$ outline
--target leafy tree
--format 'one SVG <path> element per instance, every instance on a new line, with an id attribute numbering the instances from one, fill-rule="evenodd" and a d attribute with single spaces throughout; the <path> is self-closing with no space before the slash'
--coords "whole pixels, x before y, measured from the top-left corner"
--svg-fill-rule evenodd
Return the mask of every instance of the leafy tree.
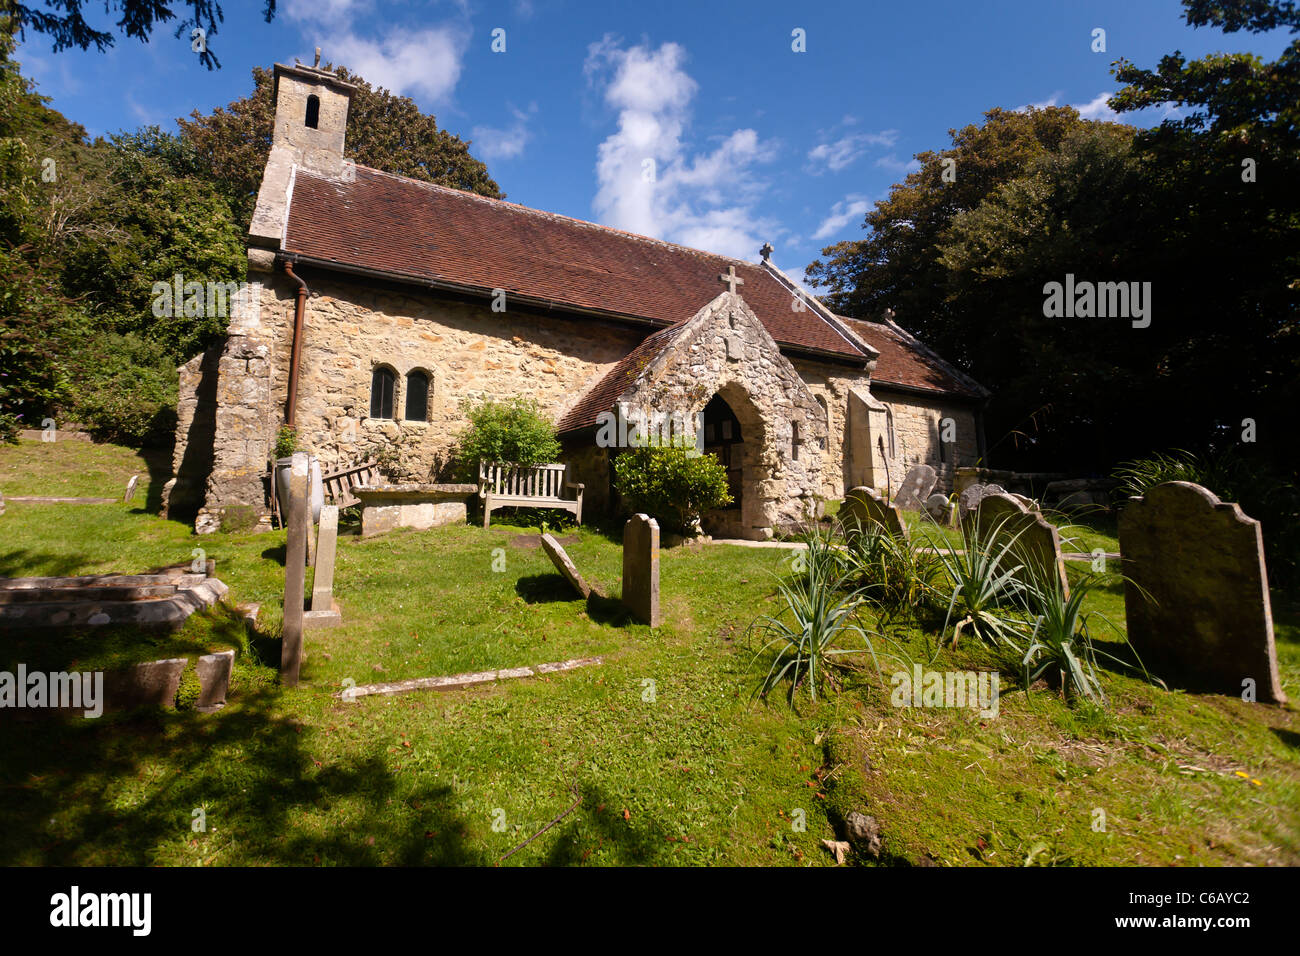
<path id="1" fill-rule="evenodd" d="M 187 0 L 183 3 L 174 3 L 167 0 L 104 0 L 104 14 L 120 13 L 118 20 L 110 25 L 127 37 L 147 42 L 155 28 L 176 18 L 172 8 L 189 9 L 189 15 L 179 20 L 175 28 L 175 36 L 190 38 L 194 28 L 204 31 L 205 40 L 198 52 L 199 61 L 209 70 L 221 65 L 205 39 L 216 35 L 224 18 L 221 4 L 212 0 Z M 10 1 L 4 5 L 5 29 L 24 38 L 28 29 L 52 37 L 54 52 L 75 48 L 86 50 L 93 46 L 101 53 L 115 44 L 114 32 L 93 27 L 83 13 L 83 0 L 45 0 L 41 3 L 23 3 Z M 264 0 L 263 17 L 268 24 L 274 19 L 277 0 Z"/>
<path id="2" fill-rule="evenodd" d="M 469 153 L 469 143 L 438 127 L 435 117 L 423 114 L 413 100 L 374 86 L 343 67 L 324 67 L 357 87 L 349 112 L 345 141 L 346 155 L 356 163 L 392 173 L 497 198 L 505 198 L 484 164 Z M 184 138 L 196 150 L 206 174 L 230 198 L 240 223 L 249 223 L 272 141 L 274 116 L 273 71 L 258 67 L 253 69 L 254 93 L 205 116 L 194 110 L 189 120 L 177 119 Z"/>
<path id="3" fill-rule="evenodd" d="M 43 275 L 31 266 L 23 254 L 30 250 L 21 247 L 16 249 L 0 248 L 0 441 L 14 441 L 19 428 L 40 428 L 42 420 L 66 394 L 69 379 L 66 364 L 64 303 L 60 301 L 48 275 Z"/>

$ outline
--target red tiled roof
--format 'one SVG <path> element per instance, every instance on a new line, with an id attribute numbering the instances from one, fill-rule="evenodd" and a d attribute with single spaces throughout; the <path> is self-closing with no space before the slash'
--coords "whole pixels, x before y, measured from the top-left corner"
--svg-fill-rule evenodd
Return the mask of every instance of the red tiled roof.
<path id="1" fill-rule="evenodd" d="M 563 434 L 591 426 L 596 425 L 600 413 L 610 411 L 619 397 L 625 392 L 642 369 L 663 351 L 686 325 L 681 323 L 655 333 L 647 338 L 617 364 L 564 415 L 557 427 L 557 433 Z"/>
<path id="2" fill-rule="evenodd" d="M 779 344 L 865 361 L 861 351 L 812 309 L 793 311 L 791 293 L 764 267 L 581 221 L 357 166 L 353 182 L 326 178 L 297 168 L 283 247 L 286 252 L 419 281 L 437 281 L 478 290 L 500 289 L 573 308 L 594 310 L 669 325 L 687 320 L 725 288 L 718 277 L 732 265 L 745 283 L 738 290 Z"/>
<path id="3" fill-rule="evenodd" d="M 927 350 L 920 348 L 905 335 L 889 325 L 839 316 L 851 329 L 880 353 L 872 377 L 873 385 L 887 386 L 891 384 L 916 389 L 977 399 L 983 398 L 985 393 Z"/>

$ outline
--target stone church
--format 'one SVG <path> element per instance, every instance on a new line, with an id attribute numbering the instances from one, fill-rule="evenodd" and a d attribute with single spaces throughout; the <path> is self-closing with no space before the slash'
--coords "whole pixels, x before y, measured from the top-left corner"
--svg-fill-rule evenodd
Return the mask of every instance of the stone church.
<path id="1" fill-rule="evenodd" d="M 755 264 L 356 165 L 343 159 L 346 120 L 354 88 L 330 73 L 307 67 L 276 65 L 273 141 L 248 236 L 249 290 L 232 313 L 226 342 L 182 367 L 174 475 L 164 494 L 169 514 L 206 513 L 208 529 L 234 504 L 267 514 L 270 466 L 278 429 L 288 422 L 327 472 L 377 458 L 391 479 L 436 481 L 455 448 L 466 399 L 534 398 L 556 422 L 571 480 L 585 482 L 585 510 L 595 514 L 614 506 L 610 462 L 620 449 L 596 440 L 603 414 L 661 413 L 703 417 L 704 449 L 727 464 L 736 503 L 708 516 L 704 527 L 718 536 L 763 539 L 849 487 L 866 484 L 890 495 L 912 464 L 929 462 L 939 474 L 938 490 L 951 490 L 955 468 L 975 464 L 983 451 L 981 410 L 989 394 L 886 317 L 881 323 L 845 319 L 826 309 L 771 262 L 769 245 Z"/>

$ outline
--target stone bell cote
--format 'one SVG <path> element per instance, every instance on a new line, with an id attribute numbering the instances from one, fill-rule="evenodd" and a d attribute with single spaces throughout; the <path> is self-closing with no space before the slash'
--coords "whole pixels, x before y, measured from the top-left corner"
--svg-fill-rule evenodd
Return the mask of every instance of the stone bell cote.
<path id="1" fill-rule="evenodd" d="M 335 74 L 314 68 L 276 64 L 274 68 L 274 83 L 275 115 L 272 148 L 281 147 L 293 151 L 293 163 L 326 175 L 337 175 L 342 169 L 345 134 L 350 103 L 356 87 L 339 79 Z"/>
<path id="2" fill-rule="evenodd" d="M 249 231 L 250 245 L 265 248 L 278 248 L 283 234 L 288 205 L 289 190 L 295 168 L 301 168 L 328 177 L 345 176 L 344 152 L 345 136 L 350 103 L 356 87 L 330 72 L 312 67 L 278 64 L 274 68 L 273 94 L 275 109 L 272 144 Z"/>

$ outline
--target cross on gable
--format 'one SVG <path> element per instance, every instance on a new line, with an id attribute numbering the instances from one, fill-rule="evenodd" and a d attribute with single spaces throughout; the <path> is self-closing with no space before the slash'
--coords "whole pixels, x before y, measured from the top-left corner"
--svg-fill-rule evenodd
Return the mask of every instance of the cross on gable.
<path id="1" fill-rule="evenodd" d="M 737 285 L 743 285 L 745 280 L 737 276 L 734 265 L 729 266 L 728 273 L 719 275 L 719 279 L 728 285 L 728 291 L 734 294 L 737 290 Z"/>

